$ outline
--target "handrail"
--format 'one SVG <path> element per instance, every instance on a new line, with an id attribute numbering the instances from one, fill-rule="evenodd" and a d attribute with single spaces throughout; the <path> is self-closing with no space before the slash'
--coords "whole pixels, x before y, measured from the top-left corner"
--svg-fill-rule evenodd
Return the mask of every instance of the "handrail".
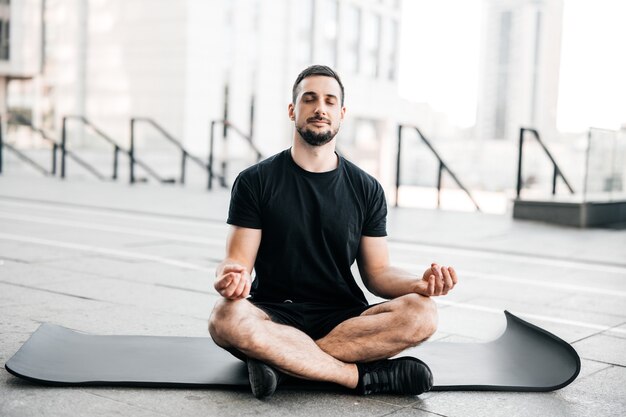
<path id="1" fill-rule="evenodd" d="M 214 136 L 215 125 L 219 124 L 223 125 L 223 137 L 225 141 L 227 136 L 227 132 L 229 128 L 236 132 L 239 135 L 244 138 L 256 155 L 257 162 L 263 159 L 263 155 L 253 142 L 251 135 L 246 134 L 240 129 L 229 121 L 225 119 L 215 119 L 210 122 L 209 158 L 208 167 L 209 176 L 208 185 L 208 189 L 211 190 L 212 188 L 213 177 L 218 177 L 220 181 L 220 185 L 223 187 L 227 187 L 225 176 L 226 176 L 226 162 L 224 161 L 222 165 L 222 175 L 216 175 L 213 170 L 214 152 Z"/>
<path id="2" fill-rule="evenodd" d="M 46 175 L 56 175 L 57 157 L 57 149 L 59 148 L 59 144 L 53 139 L 49 137 L 43 129 L 35 127 L 32 123 L 20 114 L 11 114 L 10 118 L 18 123 L 18 125 L 27 127 L 33 132 L 37 133 L 46 141 L 52 143 L 51 156 L 51 169 L 46 171 Z M 28 160 L 28 163 L 32 165 L 34 161 L 22 153 L 21 158 L 27 158 L 22 160 Z M 45 171 L 45 168 L 37 163 L 35 163 L 38 166 L 36 167 L 40 172 L 42 167 Z M 8 147 L 12 149 L 13 152 L 19 152 L 17 149 L 10 145 Z"/>
<path id="3" fill-rule="evenodd" d="M 112 138 L 97 127 L 89 120 L 86 117 L 78 115 L 69 115 L 63 117 L 62 126 L 61 159 L 61 178 L 65 178 L 65 154 L 72 156 L 66 145 L 66 121 L 70 119 L 78 120 L 85 125 L 89 126 L 98 136 L 113 146 L 114 150 L 113 159 L 113 171 L 111 179 L 116 180 L 118 176 L 118 156 L 120 152 L 125 154 L 131 159 L 131 177 L 133 173 L 132 170 L 135 164 L 139 165 L 150 175 L 160 182 L 171 182 L 161 177 L 151 168 L 144 162 L 133 157 L 132 150 L 125 150 L 115 142 Z M 105 176 L 101 174 L 87 163 L 78 159 L 74 155 L 74 159 L 100 179 L 105 180 Z M 135 181 L 131 180 L 131 183 Z"/>
<path id="4" fill-rule="evenodd" d="M 134 127 L 136 122 L 144 122 L 150 124 L 179 149 L 182 153 L 181 170 L 180 183 L 185 184 L 185 177 L 186 159 L 188 158 L 196 163 L 209 172 L 209 165 L 203 161 L 198 157 L 186 150 L 182 143 L 155 121 L 151 118 L 145 117 L 133 117 L 130 122 L 131 124 L 131 148 L 133 151 L 133 157 L 131 161 L 134 159 Z M 134 180 L 134 170 L 131 169 L 131 184 Z"/>
<path id="5" fill-rule="evenodd" d="M 569 183 L 552 155 L 541 139 L 537 130 L 532 128 L 526 128 L 522 127 L 520 130 L 519 142 L 518 163 L 516 195 L 519 200 L 522 187 L 522 164 L 523 144 L 525 133 L 527 131 L 532 133 L 552 163 L 553 165 L 552 191 L 552 195 L 556 195 L 556 184 L 557 176 L 560 176 L 572 195 L 575 193 L 574 190 Z"/>
<path id="6" fill-rule="evenodd" d="M 20 159 L 24 162 L 30 165 L 43 174 L 47 176 L 53 174 L 42 166 L 8 143 L 4 142 L 3 133 L 2 117 L 0 115 L 0 175 L 3 171 L 3 157 L 4 159 L 3 150 L 5 147 L 10 150 Z"/>
<path id="7" fill-rule="evenodd" d="M 72 119 L 81 121 L 85 125 L 91 127 L 95 133 L 106 141 L 114 146 L 114 150 L 113 173 L 111 178 L 114 180 L 117 179 L 118 155 L 120 148 L 114 141 L 91 123 L 88 119 L 83 116 L 77 115 L 67 115 L 62 117 L 61 157 L 61 169 L 60 176 L 63 180 L 66 175 L 66 155 L 70 154 L 70 152 L 67 148 L 67 130 L 66 128 L 67 120 Z M 75 160 L 100 180 L 106 180 L 106 176 L 102 174 L 94 167 L 81 159 Z"/>
<path id="8" fill-rule="evenodd" d="M 440 208 L 440 200 L 442 180 L 442 174 L 444 169 L 446 170 L 455 182 L 466 194 L 475 206 L 476 210 L 480 212 L 481 210 L 479 206 L 469 191 L 461 182 L 449 167 L 442 159 L 430 142 L 422 133 L 418 127 L 410 125 L 404 125 L 400 124 L 398 127 L 398 145 L 396 171 L 396 185 L 395 202 L 394 206 L 398 207 L 398 192 L 400 185 L 401 152 L 402 148 L 402 128 L 410 128 L 415 129 L 421 139 L 437 159 L 439 163 L 437 185 L 437 208 Z"/>

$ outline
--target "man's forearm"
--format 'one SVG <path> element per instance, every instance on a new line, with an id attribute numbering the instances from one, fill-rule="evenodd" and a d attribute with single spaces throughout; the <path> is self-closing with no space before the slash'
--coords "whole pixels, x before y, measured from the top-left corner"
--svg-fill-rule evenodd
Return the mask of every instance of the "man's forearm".
<path id="1" fill-rule="evenodd" d="M 418 283 L 421 277 L 420 277 L 400 268 L 389 266 L 366 279 L 366 285 L 371 292 L 380 297 L 389 299 L 416 292 Z"/>

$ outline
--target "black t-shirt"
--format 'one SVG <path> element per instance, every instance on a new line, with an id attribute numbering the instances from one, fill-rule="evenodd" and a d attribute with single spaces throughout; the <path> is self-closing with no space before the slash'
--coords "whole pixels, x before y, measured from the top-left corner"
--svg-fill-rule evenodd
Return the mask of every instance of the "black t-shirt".
<path id="1" fill-rule="evenodd" d="M 366 299 L 355 281 L 350 269 L 357 256 L 361 236 L 386 236 L 386 221 L 387 209 L 383 189 L 375 179 L 353 164 L 341 157 L 337 168 L 329 172 L 319 173 L 308 172 L 295 164 L 288 149 L 241 172 L 233 184 L 228 218 L 227 222 L 232 225 L 263 230 L 255 265 L 256 276 L 251 293 L 255 300 L 281 302 L 285 300 L 296 302 L 313 302 L 341 306 L 367 305 Z"/>

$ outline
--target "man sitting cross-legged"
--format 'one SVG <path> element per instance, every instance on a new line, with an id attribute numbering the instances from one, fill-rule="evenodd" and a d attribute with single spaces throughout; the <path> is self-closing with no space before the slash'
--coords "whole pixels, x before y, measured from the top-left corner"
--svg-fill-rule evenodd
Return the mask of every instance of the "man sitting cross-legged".
<path id="1" fill-rule="evenodd" d="M 335 152 L 336 136 L 345 114 L 343 85 L 337 74 L 326 66 L 312 66 L 303 71 L 294 82 L 292 103 L 288 107 L 288 115 L 295 125 L 292 147 L 243 171 L 233 185 L 228 220 L 231 227 L 226 244 L 226 257 L 216 270 L 215 289 L 224 297 L 216 304 L 210 319 L 209 330 L 216 343 L 247 360 L 252 392 L 260 399 L 273 393 L 283 373 L 304 379 L 333 382 L 366 394 L 387 392 L 416 395 L 429 390 L 432 385 L 432 375 L 427 365 L 413 357 L 389 358 L 425 340 L 435 332 L 437 324 L 437 308 L 431 297 L 447 294 L 458 282 L 454 268 L 433 264 L 418 276 L 390 265 L 386 236 L 386 202 L 382 188 L 376 180 Z M 364 285 L 373 293 L 390 301 L 370 306 L 351 273 L 351 266 L 356 260 Z M 254 282 L 250 276 L 254 268 L 256 275 Z"/>

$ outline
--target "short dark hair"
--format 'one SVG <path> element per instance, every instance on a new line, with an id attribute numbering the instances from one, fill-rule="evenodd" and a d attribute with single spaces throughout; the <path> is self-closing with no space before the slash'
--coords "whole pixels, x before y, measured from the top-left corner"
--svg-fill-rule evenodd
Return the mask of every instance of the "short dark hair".
<path id="1" fill-rule="evenodd" d="M 292 89 L 292 101 L 294 105 L 298 94 L 298 87 L 302 80 L 308 77 L 313 76 L 326 76 L 334 78 L 338 83 L 340 87 L 341 93 L 341 104 L 343 107 L 344 101 L 344 87 L 338 74 L 334 70 L 327 66 L 321 65 L 311 65 L 305 69 L 300 73 L 296 79 Z"/>

